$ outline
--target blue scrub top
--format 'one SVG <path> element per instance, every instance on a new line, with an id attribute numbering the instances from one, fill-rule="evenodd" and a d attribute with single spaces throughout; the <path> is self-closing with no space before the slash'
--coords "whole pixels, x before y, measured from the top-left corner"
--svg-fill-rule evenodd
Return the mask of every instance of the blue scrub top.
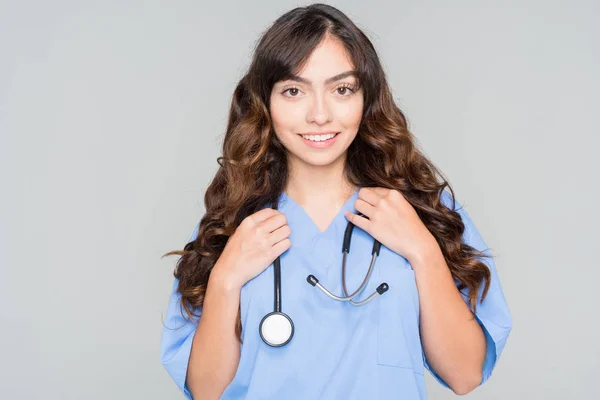
<path id="1" fill-rule="evenodd" d="M 241 359 L 234 378 L 222 394 L 221 400 L 310 399 L 379 399 L 400 398 L 408 400 L 427 400 L 424 373 L 425 368 L 445 387 L 449 387 L 429 366 L 421 345 L 419 330 L 419 300 L 414 271 L 407 259 L 382 245 L 370 281 L 354 301 L 365 299 L 383 282 L 388 282 L 389 290 L 361 307 L 333 300 L 307 282 L 306 277 L 313 273 L 322 285 L 338 296 L 343 296 L 341 280 L 342 242 L 347 223 L 344 211 L 357 212 L 353 205 L 358 197 L 358 189 L 345 203 L 325 232 L 321 232 L 301 206 L 283 192 L 278 209 L 286 215 L 291 231 L 291 247 L 281 255 L 281 289 L 282 311 L 294 321 L 294 337 L 284 347 L 272 347 L 263 342 L 258 331 L 261 318 L 273 310 L 274 280 L 272 264 L 242 287 L 240 297 L 242 329 Z M 176 292 L 178 282 L 175 278 L 161 339 L 161 362 L 187 399 L 193 399 L 185 383 L 187 367 L 196 324 L 185 320 L 180 311 L 180 294 Z M 482 384 L 489 379 L 503 349 L 512 327 L 512 321 L 492 258 L 483 258 L 492 271 L 492 280 L 486 299 L 478 304 L 476 316 L 485 333 L 487 345 Z M 352 294 L 362 282 L 370 264 L 373 238 L 363 230 L 355 226 L 346 267 L 347 290 Z M 461 216 L 465 225 L 463 241 L 480 251 L 488 248 L 466 211 L 456 202 L 456 210 Z M 441 200 L 451 209 L 452 203 L 451 195 L 445 190 Z M 198 226 L 189 240 L 196 238 Z"/>

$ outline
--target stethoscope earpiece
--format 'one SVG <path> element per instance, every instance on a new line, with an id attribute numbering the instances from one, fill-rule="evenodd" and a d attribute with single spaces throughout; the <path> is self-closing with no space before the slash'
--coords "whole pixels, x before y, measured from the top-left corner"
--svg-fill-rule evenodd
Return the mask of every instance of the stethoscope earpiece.
<path id="1" fill-rule="evenodd" d="M 378 286 L 378 288 L 376 290 L 380 295 L 384 293 L 389 289 L 389 285 L 385 282 Z"/>

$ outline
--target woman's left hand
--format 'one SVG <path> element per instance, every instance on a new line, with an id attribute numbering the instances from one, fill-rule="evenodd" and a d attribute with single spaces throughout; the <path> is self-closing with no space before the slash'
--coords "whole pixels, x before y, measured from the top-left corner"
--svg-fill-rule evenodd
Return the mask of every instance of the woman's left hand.
<path id="1" fill-rule="evenodd" d="M 349 212 L 345 213 L 346 218 L 356 226 L 364 230 L 386 247 L 404 257 L 412 264 L 423 257 L 430 251 L 438 245 L 434 237 L 420 219 L 415 210 L 399 191 L 380 187 L 366 187 L 360 189 L 354 206 L 357 211 L 363 213 L 365 217 Z"/>

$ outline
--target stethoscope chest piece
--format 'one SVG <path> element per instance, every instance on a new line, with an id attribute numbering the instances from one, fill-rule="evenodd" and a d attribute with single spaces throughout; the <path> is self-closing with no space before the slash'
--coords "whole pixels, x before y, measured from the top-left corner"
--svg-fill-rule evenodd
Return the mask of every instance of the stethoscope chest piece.
<path id="1" fill-rule="evenodd" d="M 283 312 L 273 311 L 262 318 L 259 331 L 262 339 L 266 344 L 275 347 L 285 346 L 292 338 L 294 333 L 294 326 L 290 317 Z"/>

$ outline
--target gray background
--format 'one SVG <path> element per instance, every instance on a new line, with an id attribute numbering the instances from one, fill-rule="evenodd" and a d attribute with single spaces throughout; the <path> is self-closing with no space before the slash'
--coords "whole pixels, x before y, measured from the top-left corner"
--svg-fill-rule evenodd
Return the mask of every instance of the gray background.
<path id="1" fill-rule="evenodd" d="M 232 90 L 249 62 L 251 49 L 261 32 L 282 13 L 301 3 L 277 0 L 257 3 L 224 1 L 217 5 L 192 1 L 0 2 L 0 314 L 0 399 L 183 399 L 159 362 L 159 343 L 176 257 L 161 259 L 162 253 L 183 247 L 204 210 L 202 196 L 215 170 Z M 513 332 L 491 380 L 466 397 L 476 399 L 600 399 L 600 330 L 598 304 L 598 173 L 600 66 L 600 7 L 597 1 L 486 1 L 384 2 L 347 1 L 334 3 L 364 29 L 378 49 L 397 100 L 426 154 L 442 169 L 493 252 L 514 321 Z M 430 399 L 448 399 L 456 397 L 426 374 Z"/>

